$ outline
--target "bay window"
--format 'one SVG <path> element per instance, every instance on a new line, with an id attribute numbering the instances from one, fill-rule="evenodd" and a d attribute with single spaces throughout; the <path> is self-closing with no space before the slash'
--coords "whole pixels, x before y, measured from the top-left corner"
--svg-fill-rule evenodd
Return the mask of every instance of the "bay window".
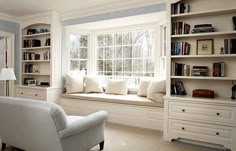
<path id="1" fill-rule="evenodd" d="M 160 64 L 159 62 L 161 46 L 157 44 L 159 39 L 157 39 L 161 33 L 157 32 L 157 26 L 153 24 L 147 24 L 140 27 L 132 26 L 121 28 L 103 29 L 86 31 L 87 34 L 76 32 L 70 31 L 69 37 L 66 39 L 69 39 L 69 43 L 67 43 L 69 47 L 69 70 L 87 70 L 89 74 L 98 75 L 103 81 L 104 86 L 108 79 L 127 79 L 128 81 L 129 87 L 137 87 L 137 86 L 141 77 L 152 77 L 160 73 Z"/>

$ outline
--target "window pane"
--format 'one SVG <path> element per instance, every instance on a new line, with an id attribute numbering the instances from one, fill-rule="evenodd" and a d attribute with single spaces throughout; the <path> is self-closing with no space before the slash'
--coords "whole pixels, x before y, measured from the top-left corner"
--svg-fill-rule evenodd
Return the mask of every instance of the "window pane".
<path id="1" fill-rule="evenodd" d="M 124 47 L 123 54 L 124 52 L 124 58 L 132 58 L 132 47 L 130 46 L 126 46 L 128 47 Z"/>
<path id="2" fill-rule="evenodd" d="M 122 58 L 122 47 L 115 47 L 115 58 Z"/>
<path id="3" fill-rule="evenodd" d="M 71 65 L 71 70 L 79 70 L 80 68 L 80 61 L 71 61 L 70 67 Z"/>
<path id="4" fill-rule="evenodd" d="M 88 35 L 75 34 L 71 34 L 70 37 L 70 69 L 73 70 L 78 70 L 87 69 L 88 63 Z"/>
<path id="5" fill-rule="evenodd" d="M 80 46 L 83 47 L 87 47 L 88 45 L 87 40 L 87 36 L 86 35 L 82 35 L 80 38 Z"/>
<path id="6" fill-rule="evenodd" d="M 123 71 L 122 68 L 122 60 L 121 59 L 119 60 L 115 60 L 115 71 Z"/>
<path id="7" fill-rule="evenodd" d="M 132 60 L 130 59 L 125 59 L 124 62 L 124 71 L 132 71 Z"/>
<path id="8" fill-rule="evenodd" d="M 142 61 L 144 60 L 140 59 L 135 59 L 133 62 L 134 65 L 132 66 L 134 67 L 133 71 L 135 72 L 139 72 L 143 71 L 143 62 Z"/>
<path id="9" fill-rule="evenodd" d="M 97 38 L 97 45 L 100 47 L 105 45 L 105 36 L 103 35 L 98 35 Z"/>
<path id="10" fill-rule="evenodd" d="M 113 36 L 110 34 L 108 34 L 105 36 L 106 40 L 105 42 L 107 43 L 104 45 L 108 46 L 112 46 L 113 44 Z"/>
<path id="11" fill-rule="evenodd" d="M 122 34 L 115 34 L 115 45 L 122 45 Z"/>
<path id="12" fill-rule="evenodd" d="M 97 52 L 97 55 L 98 59 L 104 59 L 105 58 L 104 55 L 104 48 L 99 48 Z"/>
<path id="13" fill-rule="evenodd" d="M 102 60 L 98 60 L 97 63 L 97 70 L 100 71 L 104 71 L 104 61 Z"/>
<path id="14" fill-rule="evenodd" d="M 132 44 L 132 33 L 130 32 L 126 33 L 124 33 L 123 36 L 123 44 L 126 45 Z"/>
<path id="15" fill-rule="evenodd" d="M 113 48 L 111 48 L 107 47 L 105 50 L 105 58 L 108 59 L 112 59 L 113 57 Z"/>
<path id="16" fill-rule="evenodd" d="M 126 32 L 106 33 L 97 36 L 97 73 L 103 77 L 105 83 L 109 78 L 118 79 L 125 79 L 129 80 L 129 85 L 137 85 L 140 77 L 145 76 L 154 76 L 154 65 L 151 60 L 153 48 L 152 45 L 153 38 L 153 34 L 154 30 L 142 30 Z"/>
<path id="17" fill-rule="evenodd" d="M 87 48 L 80 48 L 80 57 L 78 58 L 83 59 L 87 59 Z"/>

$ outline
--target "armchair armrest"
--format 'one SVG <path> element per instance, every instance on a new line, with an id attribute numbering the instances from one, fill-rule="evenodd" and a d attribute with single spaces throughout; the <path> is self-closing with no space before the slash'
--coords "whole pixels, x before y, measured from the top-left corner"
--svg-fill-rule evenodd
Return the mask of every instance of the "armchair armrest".
<path id="1" fill-rule="evenodd" d="M 93 127 L 104 122 L 108 117 L 108 116 L 107 112 L 103 111 L 99 111 L 99 112 L 94 113 L 87 116 L 77 121 L 75 121 L 67 126 L 67 127 L 59 132 L 60 138 L 63 138 L 71 136 L 76 135 Z"/>

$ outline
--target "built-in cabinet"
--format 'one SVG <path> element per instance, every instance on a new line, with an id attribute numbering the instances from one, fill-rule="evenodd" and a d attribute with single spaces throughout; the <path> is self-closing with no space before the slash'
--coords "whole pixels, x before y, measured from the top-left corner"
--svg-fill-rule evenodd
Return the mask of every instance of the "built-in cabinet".
<path id="1" fill-rule="evenodd" d="M 20 85 L 16 86 L 16 96 L 18 97 L 35 99 L 47 101 L 56 102 L 61 91 L 61 48 L 60 50 L 61 42 L 61 23 L 60 19 L 56 13 L 49 13 L 41 16 L 32 17 L 26 18 L 24 22 L 21 24 L 22 30 L 21 35 L 21 53 L 20 60 L 21 66 L 20 79 Z"/>
<path id="2" fill-rule="evenodd" d="M 170 141 L 174 139 L 185 139 L 194 141 L 220 145 L 231 150 L 236 151 L 236 101 L 231 99 L 231 95 L 232 82 L 236 83 L 236 55 L 235 44 L 232 39 L 236 39 L 236 32 L 233 21 L 233 17 L 236 16 L 236 1 L 232 0 L 223 1 L 221 0 L 188 0 L 174 1 L 168 0 L 167 8 L 168 14 L 169 35 L 167 53 L 167 94 L 165 97 L 165 103 L 164 110 L 165 114 L 164 139 Z M 192 97 L 194 89 L 208 89 L 214 91 L 214 98 Z M 176 83 L 182 92 L 185 88 L 185 93 L 174 93 L 179 88 L 173 87 Z M 200 24 L 206 24 L 198 26 Z"/>

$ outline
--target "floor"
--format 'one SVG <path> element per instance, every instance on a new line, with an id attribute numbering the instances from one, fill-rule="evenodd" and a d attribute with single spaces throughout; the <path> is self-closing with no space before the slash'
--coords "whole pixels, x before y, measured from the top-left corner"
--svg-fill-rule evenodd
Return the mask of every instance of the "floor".
<path id="1" fill-rule="evenodd" d="M 105 135 L 105 146 L 104 151 L 221 151 L 214 149 L 185 143 L 177 142 L 169 142 L 163 141 L 162 137 L 162 133 L 161 131 L 157 131 L 138 128 L 114 124 L 108 123 L 110 124 L 106 124 Z M 11 147 L 6 147 L 8 148 L 4 151 L 21 151 L 21 150 Z M 100 147 L 96 146 L 89 151 L 99 151 L 99 148 Z"/>

